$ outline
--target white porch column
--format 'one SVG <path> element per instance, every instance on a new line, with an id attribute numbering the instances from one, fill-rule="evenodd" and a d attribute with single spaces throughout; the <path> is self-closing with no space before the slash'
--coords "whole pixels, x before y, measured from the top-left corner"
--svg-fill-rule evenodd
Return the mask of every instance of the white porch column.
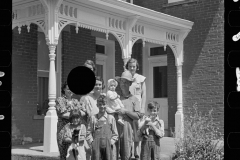
<path id="1" fill-rule="evenodd" d="M 57 123 L 58 119 L 55 106 L 57 104 L 55 103 L 56 97 L 56 78 L 55 59 L 56 55 L 55 53 L 56 47 L 58 43 L 59 35 L 60 32 L 58 28 L 58 23 L 59 23 L 58 19 L 59 15 L 58 14 L 59 8 L 63 0 L 40 0 L 44 7 L 45 11 L 45 18 L 46 28 L 45 26 L 46 40 L 47 44 L 49 47 L 50 54 L 49 55 L 50 60 L 49 77 L 49 88 L 48 92 L 49 96 L 49 108 L 44 120 L 44 146 L 43 151 L 47 153 L 58 152 L 57 137 L 56 138 L 57 132 Z"/>
<path id="2" fill-rule="evenodd" d="M 55 101 L 56 97 L 56 79 L 55 60 L 56 55 L 55 53 L 56 45 L 49 45 L 50 54 L 49 55 L 50 60 L 49 79 L 49 91 L 48 89 L 49 96 L 49 106 L 48 111 L 45 117 L 44 122 L 44 152 L 58 152 L 57 139 L 56 135 L 57 131 L 57 125 L 58 117 L 57 117 L 55 105 L 56 105 Z"/>
<path id="3" fill-rule="evenodd" d="M 175 66 L 177 67 L 177 111 L 175 115 L 175 128 L 176 138 L 183 138 L 183 128 L 184 130 L 183 121 L 183 113 L 182 96 L 182 65 Z"/>

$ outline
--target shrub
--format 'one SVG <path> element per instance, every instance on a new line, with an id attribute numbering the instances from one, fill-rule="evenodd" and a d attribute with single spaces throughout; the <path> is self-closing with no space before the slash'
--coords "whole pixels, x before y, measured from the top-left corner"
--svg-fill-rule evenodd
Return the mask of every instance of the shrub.
<path id="1" fill-rule="evenodd" d="M 208 114 L 203 115 L 202 113 L 197 110 L 197 106 L 198 105 L 194 104 L 193 108 L 186 110 L 187 111 L 184 115 L 184 137 L 180 139 L 178 139 L 175 143 L 175 147 L 176 151 L 173 156 L 172 160 L 222 160 L 224 159 L 224 155 L 223 136 L 218 130 L 218 123 L 213 120 L 212 114 L 213 110 L 211 109 Z"/>

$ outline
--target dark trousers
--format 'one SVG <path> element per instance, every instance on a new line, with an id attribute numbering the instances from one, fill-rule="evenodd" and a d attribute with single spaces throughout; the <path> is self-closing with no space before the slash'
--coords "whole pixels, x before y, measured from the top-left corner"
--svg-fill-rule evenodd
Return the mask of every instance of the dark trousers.
<path id="1" fill-rule="evenodd" d="M 141 149 L 140 160 L 160 160 L 160 145 L 157 145 L 155 141 L 145 141 L 143 140 L 141 144 Z"/>

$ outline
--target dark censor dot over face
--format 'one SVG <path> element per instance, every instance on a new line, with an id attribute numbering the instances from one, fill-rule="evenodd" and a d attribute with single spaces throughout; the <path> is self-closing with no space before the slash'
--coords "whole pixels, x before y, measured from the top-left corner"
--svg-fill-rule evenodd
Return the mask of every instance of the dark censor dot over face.
<path id="1" fill-rule="evenodd" d="M 71 70 L 67 78 L 67 83 L 69 88 L 74 94 L 79 95 L 85 95 L 89 93 L 93 90 L 94 86 L 95 86 L 96 80 L 94 72 L 90 69 L 84 66 L 79 66 Z"/>

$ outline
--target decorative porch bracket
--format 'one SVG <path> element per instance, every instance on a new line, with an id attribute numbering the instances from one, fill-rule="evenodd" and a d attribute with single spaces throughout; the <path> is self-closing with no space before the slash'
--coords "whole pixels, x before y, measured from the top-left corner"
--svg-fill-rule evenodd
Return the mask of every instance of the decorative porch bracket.
<path id="1" fill-rule="evenodd" d="M 124 67 L 123 65 L 124 70 L 126 70 L 125 66 L 127 62 L 131 57 L 132 51 L 132 44 L 133 46 L 132 39 L 132 30 L 137 21 L 140 17 L 141 16 L 135 15 L 137 16 L 132 16 L 127 18 L 126 29 L 126 37 L 124 42 L 123 43 L 123 56 L 122 56 L 124 63 Z"/>
<path id="2" fill-rule="evenodd" d="M 175 136 L 177 139 L 182 138 L 183 138 L 184 134 L 184 121 L 183 108 L 182 91 L 182 73 L 183 55 L 183 50 L 184 40 L 190 31 L 191 30 L 185 30 L 180 33 L 180 41 L 179 46 L 171 45 L 170 46 L 173 50 L 175 57 L 175 64 L 177 68 L 177 111 L 175 115 Z"/>
<path id="3" fill-rule="evenodd" d="M 49 88 L 48 92 L 49 96 L 49 107 L 46 115 L 44 119 L 44 148 L 44 152 L 50 153 L 54 152 L 58 152 L 57 137 L 56 138 L 57 128 L 57 124 L 58 118 L 56 112 L 55 104 L 56 96 L 56 78 L 55 61 L 56 53 L 55 55 L 55 50 L 58 43 L 59 36 L 58 23 L 58 11 L 61 4 L 63 0 L 40 0 L 45 9 L 45 15 L 46 29 L 45 34 L 46 32 L 46 42 L 49 47 L 50 54 L 49 55 L 50 60 L 49 79 Z"/>

